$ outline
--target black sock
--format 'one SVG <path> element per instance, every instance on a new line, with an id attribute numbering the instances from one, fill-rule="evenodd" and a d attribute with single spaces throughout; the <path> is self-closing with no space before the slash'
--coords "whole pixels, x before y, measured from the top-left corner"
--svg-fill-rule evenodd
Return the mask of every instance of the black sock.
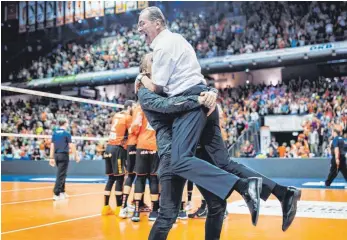
<path id="1" fill-rule="evenodd" d="M 107 205 L 109 205 L 109 203 L 110 195 L 104 195 L 104 203 L 105 207 Z"/>
<path id="2" fill-rule="evenodd" d="M 184 209 L 185 202 L 181 202 L 181 206 L 180 211 L 183 211 Z"/>
<path id="3" fill-rule="evenodd" d="M 192 192 L 190 190 L 188 193 L 188 201 L 189 203 L 192 199 Z"/>
<path id="4" fill-rule="evenodd" d="M 139 202 L 139 206 L 141 207 L 145 205 L 144 202 L 144 195 L 143 193 L 141 200 Z"/>
<path id="5" fill-rule="evenodd" d="M 241 194 L 242 193 L 246 191 L 248 186 L 248 181 L 245 179 L 240 178 L 236 183 L 234 187 L 234 191 L 235 190 L 239 193 Z"/>
<path id="6" fill-rule="evenodd" d="M 281 186 L 283 185 L 276 184 L 276 185 L 273 190 L 272 193 L 277 197 L 279 201 L 283 201 L 283 200 L 285 196 L 287 191 L 287 187 Z"/>
<path id="7" fill-rule="evenodd" d="M 158 211 L 159 207 L 159 201 L 152 201 L 153 207 L 152 211 Z"/>
<path id="8" fill-rule="evenodd" d="M 116 195 L 116 201 L 117 207 L 123 206 L 122 205 L 122 195 Z"/>
<path id="9" fill-rule="evenodd" d="M 122 199 L 123 197 L 122 207 L 125 208 L 127 207 L 127 203 L 129 195 L 130 194 L 123 194 Z"/>
<path id="10" fill-rule="evenodd" d="M 205 198 L 204 200 L 203 198 L 202 203 L 200 208 L 205 209 L 207 205 Z"/>
<path id="11" fill-rule="evenodd" d="M 140 202 L 140 200 L 135 200 L 135 211 L 138 212 L 139 212 Z"/>

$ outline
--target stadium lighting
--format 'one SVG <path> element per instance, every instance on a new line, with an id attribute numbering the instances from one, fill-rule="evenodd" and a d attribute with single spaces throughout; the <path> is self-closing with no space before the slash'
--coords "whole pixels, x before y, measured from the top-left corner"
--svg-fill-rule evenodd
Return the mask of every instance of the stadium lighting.
<path id="1" fill-rule="evenodd" d="M 99 19 L 98 15 L 96 18 L 95 16 L 95 20 L 99 20 Z"/>
<path id="2" fill-rule="evenodd" d="M 82 21 L 81 18 L 79 21 L 78 19 L 78 23 L 80 23 L 81 25 Z"/>
<path id="3" fill-rule="evenodd" d="M 246 84 L 249 84 L 249 80 L 246 80 Z"/>

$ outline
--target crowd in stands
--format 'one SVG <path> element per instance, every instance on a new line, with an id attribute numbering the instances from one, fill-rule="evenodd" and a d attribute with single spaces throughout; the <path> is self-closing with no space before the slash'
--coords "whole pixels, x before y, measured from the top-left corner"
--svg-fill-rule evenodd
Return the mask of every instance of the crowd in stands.
<path id="1" fill-rule="evenodd" d="M 248 128 L 250 124 L 256 124 L 258 131 L 260 126 L 260 119 L 267 115 L 286 115 L 311 114 L 313 118 L 302 123 L 303 132 L 287 142 L 280 144 L 273 138 L 267 151 L 262 153 L 255 150 L 252 142 L 246 141 L 242 145 L 241 156 L 250 157 L 294 157 L 331 156 L 330 147 L 333 128 L 338 128 L 342 133 L 347 133 L 347 78 L 334 79 L 330 82 L 322 77 L 316 81 L 292 81 L 287 84 L 280 84 L 276 86 L 254 85 L 248 84 L 238 88 L 227 88 L 220 91 L 220 96 L 218 100 L 225 115 L 225 120 L 223 124 L 225 126 L 228 146 L 232 146 Z M 11 102 L 2 101 L 1 126 L 1 131 L 7 133 L 50 135 L 57 127 L 57 119 L 61 117 L 68 117 L 71 126 L 70 130 L 73 136 L 81 136 L 102 138 L 107 136 L 110 116 L 117 110 L 112 108 L 45 98 L 40 98 L 36 100 Z M 2 158 L 19 159 L 44 159 L 48 156 L 50 144 L 49 139 L 18 138 L 2 138 Z M 102 159 L 101 154 L 104 148 L 104 140 L 98 141 L 76 141 L 78 152 L 83 160 L 93 160 Z M 124 95 L 111 101 L 122 104 L 125 100 Z"/>
<path id="2" fill-rule="evenodd" d="M 1 131 L 7 133 L 29 134 L 42 135 L 51 135 L 54 130 L 58 128 L 58 119 L 64 117 L 68 119 L 70 124 L 70 131 L 73 136 L 95 137 L 100 138 L 106 137 L 109 121 L 113 113 L 118 110 L 106 107 L 60 100 L 44 98 L 39 98 L 35 100 L 25 101 L 20 100 L 14 103 L 11 101 L 2 101 L 1 126 Z M 2 157 L 5 159 L 24 159 L 43 160 L 47 158 L 49 154 L 51 139 L 31 138 L 7 137 L 9 138 L 2 138 Z M 84 141 L 76 140 L 77 150 L 82 160 L 102 160 L 101 153 L 104 149 L 104 144 L 105 140 L 95 141 Z M 123 104 L 123 99 L 116 103 Z"/>
<path id="3" fill-rule="evenodd" d="M 239 17 L 232 17 L 227 14 L 216 13 L 213 8 L 207 8 L 199 13 L 192 11 L 178 9 L 174 20 L 167 24 L 171 31 L 180 33 L 193 45 L 199 58 L 212 57 L 222 54 L 239 54 L 315 44 L 345 40 L 347 39 L 347 28 L 346 24 L 347 10 L 347 2 L 342 2 L 242 2 Z M 116 29 L 112 32 L 106 33 L 107 37 L 92 43 L 85 43 L 71 42 L 57 47 L 47 56 L 43 56 L 33 61 L 19 71 L 10 75 L 9 80 L 27 81 L 40 78 L 72 75 L 80 73 L 110 70 L 138 66 L 140 59 L 149 49 L 144 40 L 138 33 L 135 25 Z M 233 2 L 227 2 L 225 8 L 233 9 Z"/>
<path id="4" fill-rule="evenodd" d="M 273 139 L 267 151 L 259 155 L 259 157 L 294 157 L 331 156 L 330 145 L 332 138 L 332 133 L 333 129 L 337 129 L 342 133 L 347 133 L 347 77 L 342 78 L 336 78 L 331 81 L 324 78 L 320 78 L 315 81 L 311 82 L 307 80 L 303 81 L 292 81 L 287 84 L 280 84 L 276 86 L 254 85 L 248 85 L 238 88 L 228 88 L 221 91 L 220 101 L 227 116 L 227 130 L 230 144 L 234 143 L 240 135 L 246 130 L 249 123 L 254 122 L 258 124 L 259 118 L 268 115 L 303 115 L 312 114 L 310 119 L 302 123 L 303 132 L 289 142 L 285 142 L 280 146 L 276 139 Z M 241 156 L 253 157 L 257 154 L 252 143 L 246 141 L 241 150 Z"/>

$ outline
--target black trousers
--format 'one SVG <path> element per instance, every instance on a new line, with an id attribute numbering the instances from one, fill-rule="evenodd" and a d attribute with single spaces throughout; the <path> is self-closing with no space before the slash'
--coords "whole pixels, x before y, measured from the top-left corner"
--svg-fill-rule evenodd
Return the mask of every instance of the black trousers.
<path id="1" fill-rule="evenodd" d="M 340 158 L 340 164 L 339 168 L 337 168 L 335 156 L 334 155 L 331 159 L 331 162 L 329 174 L 326 181 L 326 184 L 330 186 L 331 184 L 337 176 L 339 171 L 341 172 L 344 177 L 347 183 L 347 171 L 346 160 L 345 156 L 341 155 Z"/>
<path id="2" fill-rule="evenodd" d="M 159 174 L 158 174 L 161 187 L 160 204 L 160 209 L 158 217 L 152 228 L 148 240 L 166 240 L 169 232 L 176 220 L 179 212 L 185 183 L 186 183 L 186 179 L 183 178 L 172 173 L 170 165 L 171 158 L 170 153 L 164 154 L 160 159 Z M 208 213 L 205 225 L 205 240 L 216 240 L 220 239 L 220 235 L 222 228 L 227 202 L 219 197 L 197 185 L 198 188 L 206 200 L 208 208 Z M 166 145 L 170 149 L 172 138 L 171 132 L 172 133 L 170 125 L 162 126 L 157 133 L 157 136 L 165 137 L 158 145 L 158 147 Z M 204 159 L 214 163 L 206 152 L 203 152 Z"/>
<path id="3" fill-rule="evenodd" d="M 60 193 L 64 193 L 65 191 L 65 181 L 66 179 L 69 162 L 69 157 L 68 153 L 55 153 L 55 160 L 57 168 L 56 179 L 54 189 L 53 191 L 55 195 L 59 196 Z"/>
<path id="4" fill-rule="evenodd" d="M 173 121 L 172 128 L 172 152 L 171 165 L 173 173 L 191 181 L 216 195 L 222 199 L 226 199 L 230 194 L 235 184 L 239 178 L 260 177 L 263 179 L 263 185 L 264 189 L 261 193 L 262 200 L 267 200 L 276 184 L 272 180 L 245 166 L 234 161 L 230 161 L 228 151 L 222 138 L 219 122 L 219 116 L 217 108 L 208 118 L 206 115 L 207 109 L 203 108 L 199 108 L 180 114 L 178 114 Z M 213 160 L 215 166 L 195 156 L 196 149 L 199 142 Z M 183 95 L 199 95 L 201 91 L 206 91 L 205 87 L 197 86 L 184 92 Z"/>

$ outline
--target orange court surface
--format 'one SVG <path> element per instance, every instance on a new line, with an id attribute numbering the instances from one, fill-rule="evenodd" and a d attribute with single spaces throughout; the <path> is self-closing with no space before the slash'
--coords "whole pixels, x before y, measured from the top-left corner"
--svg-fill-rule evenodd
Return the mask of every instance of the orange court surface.
<path id="1" fill-rule="evenodd" d="M 40 240 L 77 239 L 107 239 L 128 240 L 147 239 L 153 222 L 148 222 L 147 213 L 142 213 L 140 223 L 135 223 L 128 219 L 123 220 L 115 216 L 100 216 L 103 200 L 103 184 L 93 184 L 67 183 L 67 191 L 69 199 L 53 202 L 52 197 L 52 191 L 53 183 L 17 182 L 2 182 L 2 220 L 1 224 L 2 230 L 1 239 L 7 240 L 30 239 Z M 303 189 L 302 200 L 298 206 L 297 216 L 292 225 L 284 234 L 281 229 L 282 219 L 278 202 L 273 197 L 261 206 L 259 223 L 255 228 L 251 223 L 250 217 L 240 196 L 233 193 L 228 202 L 228 208 L 229 214 L 224 221 L 221 238 L 225 240 L 230 239 L 285 239 L 289 240 L 310 239 L 345 240 L 347 235 L 347 189 Z M 187 220 L 178 220 L 169 234 L 169 240 L 199 240 L 204 239 L 204 227 L 205 219 L 191 219 Z M 193 206 L 198 208 L 200 200 L 200 193 L 194 188 L 193 199 Z M 111 205 L 115 204 L 112 198 Z"/>

